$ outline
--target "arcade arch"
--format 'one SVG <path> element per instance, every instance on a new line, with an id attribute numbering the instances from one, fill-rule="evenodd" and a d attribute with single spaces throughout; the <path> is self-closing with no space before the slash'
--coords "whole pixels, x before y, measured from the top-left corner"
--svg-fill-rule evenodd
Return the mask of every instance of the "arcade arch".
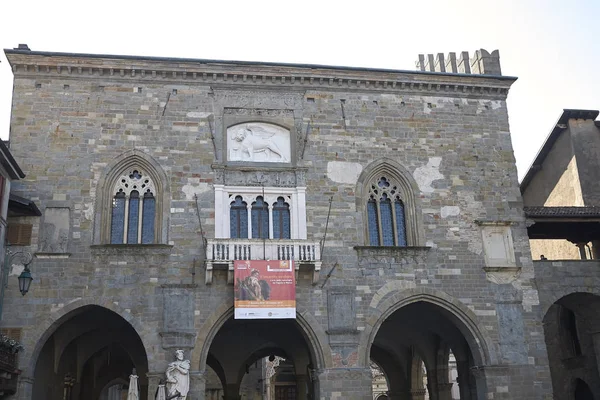
<path id="1" fill-rule="evenodd" d="M 200 371 L 211 369 L 219 378 L 225 400 L 236 400 L 240 398 L 242 386 L 247 387 L 251 375 L 256 377 L 254 385 L 258 385 L 258 381 L 285 372 L 285 381 L 272 379 L 274 385 L 283 384 L 288 387 L 287 393 L 294 393 L 294 398 L 301 400 L 318 397 L 319 389 L 317 371 L 325 366 L 322 349 L 304 318 L 299 314 L 295 320 L 288 319 L 274 320 L 233 320 L 233 309 L 229 309 L 220 319 L 222 323 L 215 325 L 213 331 L 207 334 L 200 361 Z M 267 375 L 268 369 L 274 367 L 268 363 L 273 361 L 280 360 L 271 376 Z M 274 386 L 272 393 L 283 390 Z"/>
<path id="2" fill-rule="evenodd" d="M 554 302 L 548 309 L 543 320 L 545 338 L 554 394 L 556 398 L 571 400 L 600 398 L 600 388 L 599 361 L 596 355 L 600 353 L 600 296 L 589 293 L 576 292 L 565 295 Z"/>
<path id="3" fill-rule="evenodd" d="M 448 400 L 458 397 L 464 400 L 484 398 L 487 391 L 484 378 L 475 376 L 471 372 L 473 367 L 483 365 L 488 356 L 480 344 L 485 342 L 479 337 L 479 332 L 473 332 L 468 324 L 463 321 L 469 317 L 452 311 L 451 305 L 441 298 L 423 294 L 414 294 L 389 305 L 381 314 L 369 336 L 368 356 L 382 367 L 390 382 L 388 397 L 394 400 Z M 451 380 L 452 370 L 455 366 L 458 377 L 456 382 Z M 458 385 L 459 395 L 453 394 L 453 387 Z M 450 366 L 450 353 L 455 361 Z"/>
<path id="4" fill-rule="evenodd" d="M 128 381 L 134 367 L 139 378 L 140 398 L 147 398 L 148 384 L 147 380 L 148 364 L 145 348 L 135 329 L 124 319 L 116 313 L 106 308 L 94 305 L 87 305 L 71 311 L 63 316 L 57 325 L 50 327 L 54 330 L 47 335 L 34 362 L 32 400 L 62 400 L 65 395 L 65 390 L 69 392 L 69 400 L 98 400 L 106 397 L 111 387 Z"/>

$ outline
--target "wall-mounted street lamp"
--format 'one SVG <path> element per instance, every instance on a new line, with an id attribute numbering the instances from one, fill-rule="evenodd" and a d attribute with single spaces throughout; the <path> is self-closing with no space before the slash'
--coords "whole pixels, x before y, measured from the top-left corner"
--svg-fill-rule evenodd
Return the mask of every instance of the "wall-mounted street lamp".
<path id="1" fill-rule="evenodd" d="M 19 289 L 23 296 L 28 292 L 33 278 L 29 267 L 32 262 L 33 258 L 32 254 L 24 251 L 11 252 L 7 245 L 6 249 L 4 263 L 2 267 L 2 275 L 0 293 L 0 322 L 2 317 L 5 290 L 8 285 L 8 278 L 10 270 L 10 266 L 15 258 L 21 258 L 24 266 L 24 269 L 18 277 Z"/>

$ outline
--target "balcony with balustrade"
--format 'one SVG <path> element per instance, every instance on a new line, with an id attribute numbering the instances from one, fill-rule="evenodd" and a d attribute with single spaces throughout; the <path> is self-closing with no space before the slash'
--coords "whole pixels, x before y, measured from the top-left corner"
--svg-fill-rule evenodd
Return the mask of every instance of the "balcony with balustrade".
<path id="1" fill-rule="evenodd" d="M 306 267 L 312 269 L 312 284 L 317 284 L 321 267 L 321 242 L 301 239 L 208 239 L 206 251 L 206 273 L 205 284 L 212 284 L 214 270 L 227 270 L 227 282 L 233 285 L 234 260 L 289 260 L 294 262 L 297 279 L 299 269 Z"/>

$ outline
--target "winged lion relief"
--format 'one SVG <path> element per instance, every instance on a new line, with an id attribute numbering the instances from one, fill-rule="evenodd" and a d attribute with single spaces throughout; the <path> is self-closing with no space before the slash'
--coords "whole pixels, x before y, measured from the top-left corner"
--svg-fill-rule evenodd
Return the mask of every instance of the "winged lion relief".
<path id="1" fill-rule="evenodd" d="M 245 123 L 232 126 L 227 129 L 228 161 L 265 162 L 286 163 L 290 162 L 291 157 L 290 138 L 290 131 L 280 126 L 272 124 L 254 122 L 256 123 Z"/>

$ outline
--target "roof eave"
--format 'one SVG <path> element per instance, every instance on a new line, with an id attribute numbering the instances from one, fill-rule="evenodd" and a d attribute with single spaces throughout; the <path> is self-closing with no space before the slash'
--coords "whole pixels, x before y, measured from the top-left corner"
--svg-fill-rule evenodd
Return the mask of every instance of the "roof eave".
<path id="1" fill-rule="evenodd" d="M 10 55 L 24 55 L 48 57 L 71 57 L 100 59 L 101 58 L 119 60 L 158 62 L 179 63 L 210 64 L 218 64 L 236 66 L 260 66 L 305 69 L 315 69 L 337 71 L 376 73 L 387 73 L 412 74 L 428 76 L 453 77 L 466 77 L 480 79 L 490 79 L 507 81 L 512 84 L 518 77 L 500 75 L 482 74 L 472 74 L 428 71 L 375 68 L 344 66 L 313 64 L 273 62 L 230 60 L 219 60 L 188 58 L 164 57 L 141 56 L 129 55 L 97 54 L 81 53 L 52 52 L 10 49 L 3 49 L 11 67 L 14 65 Z"/>
<path id="2" fill-rule="evenodd" d="M 544 161 L 556 141 L 562 132 L 567 129 L 567 124 L 569 119 L 596 119 L 600 112 L 596 110 L 568 109 L 563 109 L 563 112 L 546 138 L 543 144 L 520 184 L 520 190 L 522 195 L 535 175 L 542 167 Z"/>

